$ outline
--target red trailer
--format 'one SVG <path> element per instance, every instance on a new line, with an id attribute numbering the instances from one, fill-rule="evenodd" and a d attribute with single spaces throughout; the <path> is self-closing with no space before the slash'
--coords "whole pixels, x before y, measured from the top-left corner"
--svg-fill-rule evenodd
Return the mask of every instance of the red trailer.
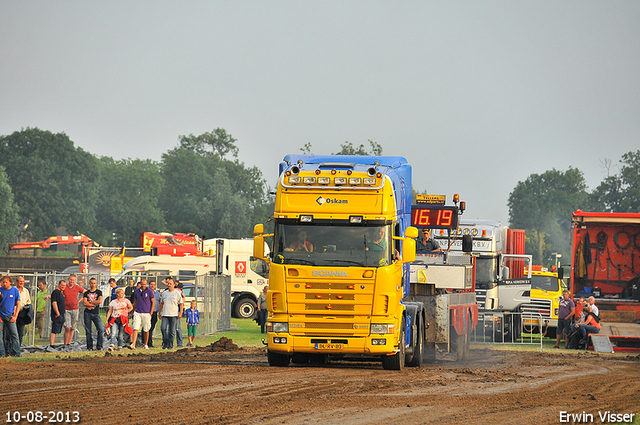
<path id="1" fill-rule="evenodd" d="M 585 212 L 578 210 L 573 214 L 572 223 L 573 230 L 572 245 L 573 250 L 570 283 L 574 298 L 594 296 L 603 320 L 611 322 L 640 321 L 640 213 L 617 213 Z"/>

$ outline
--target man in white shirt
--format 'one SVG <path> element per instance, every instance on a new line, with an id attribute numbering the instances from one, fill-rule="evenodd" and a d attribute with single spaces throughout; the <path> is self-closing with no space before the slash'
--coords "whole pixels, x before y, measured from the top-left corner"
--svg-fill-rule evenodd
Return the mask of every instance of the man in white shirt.
<path id="1" fill-rule="evenodd" d="M 165 281 L 168 287 L 161 295 L 160 308 L 159 307 L 158 317 L 161 321 L 161 329 L 163 337 L 162 349 L 173 349 L 173 343 L 176 333 L 176 326 L 178 326 L 183 313 L 183 297 L 182 292 L 176 289 L 174 280 L 170 278 Z"/>
<path id="2" fill-rule="evenodd" d="M 20 313 L 26 308 L 33 308 L 30 295 L 30 291 L 25 287 L 25 280 L 23 276 L 19 276 L 16 280 L 16 288 L 19 290 L 21 303 L 18 317 L 16 321 L 17 326 L 20 345 L 22 345 L 23 338 L 26 324 L 23 318 L 20 317 Z"/>
<path id="3" fill-rule="evenodd" d="M 595 304 L 595 298 L 592 296 L 590 296 L 588 300 L 589 306 L 590 306 L 592 311 L 595 315 L 599 316 L 599 310 L 597 306 Z"/>

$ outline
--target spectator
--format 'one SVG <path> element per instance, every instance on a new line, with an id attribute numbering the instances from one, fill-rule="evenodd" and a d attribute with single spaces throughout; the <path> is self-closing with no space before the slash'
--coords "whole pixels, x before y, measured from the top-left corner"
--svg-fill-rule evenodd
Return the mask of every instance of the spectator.
<path id="1" fill-rule="evenodd" d="M 116 299 L 117 297 L 116 295 L 117 283 L 115 279 L 116 278 L 110 278 L 108 282 L 111 289 L 111 294 L 110 301 L 112 301 Z"/>
<path id="2" fill-rule="evenodd" d="M 42 280 L 38 282 L 38 290 L 36 300 L 36 304 L 35 325 L 40 339 L 42 338 L 43 324 L 44 323 L 45 305 L 46 299 L 51 297 L 47 297 L 47 292 L 46 283 Z"/>
<path id="3" fill-rule="evenodd" d="M 166 280 L 168 289 L 163 292 L 161 297 L 160 306 L 158 317 L 161 321 L 161 327 L 163 338 L 162 349 L 173 349 L 173 340 L 175 336 L 177 322 L 182 317 L 183 309 L 182 293 L 175 288 L 175 282 L 170 278 Z"/>
<path id="4" fill-rule="evenodd" d="M 554 348 L 559 348 L 559 344 L 564 332 L 566 331 L 565 344 L 565 348 L 568 348 L 569 339 L 568 337 L 571 332 L 572 320 L 575 313 L 575 304 L 569 297 L 569 291 L 565 289 L 563 292 L 563 298 L 561 298 L 559 302 L 558 323 L 556 334 L 556 343 Z"/>
<path id="5" fill-rule="evenodd" d="M 197 329 L 199 325 L 199 312 L 196 308 L 196 301 L 191 301 L 191 305 L 189 309 L 186 310 L 186 317 L 188 333 L 188 342 L 187 347 L 192 347 L 195 338 L 197 333 Z"/>
<path id="6" fill-rule="evenodd" d="M 594 314 L 590 306 L 585 306 L 585 323 L 579 326 L 582 337 L 580 344 L 585 344 L 587 347 L 588 339 L 588 334 L 598 334 L 601 328 L 599 315 Z"/>
<path id="7" fill-rule="evenodd" d="M 575 307 L 580 306 L 581 312 L 580 311 L 580 316 L 576 322 L 575 325 L 576 329 L 580 324 L 584 323 L 585 316 L 584 307 L 588 305 L 588 303 L 584 297 L 580 297 L 578 303 Z"/>
<path id="8" fill-rule="evenodd" d="M 131 335 L 132 331 L 129 325 L 128 316 L 133 307 L 129 299 L 125 298 L 125 290 L 117 287 L 116 292 L 117 299 L 110 302 L 106 318 L 105 328 L 109 330 L 111 336 L 110 341 L 109 351 L 123 348 L 123 331 L 125 331 Z"/>
<path id="9" fill-rule="evenodd" d="M 268 286 L 264 286 L 262 292 L 259 296 L 257 301 L 258 313 L 258 322 L 261 327 L 261 333 L 266 333 L 267 315 L 268 317 L 267 304 L 267 292 L 269 288 Z"/>
<path id="10" fill-rule="evenodd" d="M 133 333 L 130 348 L 135 350 L 138 333 L 141 329 L 143 331 L 144 343 L 144 348 L 148 349 L 149 332 L 151 328 L 151 315 L 154 309 L 155 299 L 153 290 L 149 288 L 147 280 L 144 277 L 140 282 L 141 286 L 134 293 L 134 298 Z"/>
<path id="11" fill-rule="evenodd" d="M 125 296 L 132 304 L 134 300 L 133 296 L 135 289 L 135 285 L 134 278 L 133 280 L 132 278 L 128 280 L 128 285 L 126 288 L 125 292 Z"/>
<path id="12" fill-rule="evenodd" d="M 61 333 L 65 322 L 65 302 L 64 291 L 66 288 L 66 280 L 60 280 L 56 289 L 51 293 L 51 322 L 50 347 L 54 346 L 57 334 Z"/>
<path id="13" fill-rule="evenodd" d="M 595 298 L 592 296 L 591 295 L 588 299 L 588 303 L 592 312 L 597 316 L 599 316 L 599 309 L 595 304 Z"/>
<path id="14" fill-rule="evenodd" d="M 9 356 L 21 357 L 19 338 L 16 322 L 18 313 L 20 309 L 20 294 L 18 289 L 12 286 L 12 279 L 8 276 L 2 277 L 2 286 L 0 286 L 0 320 L 2 324 L 3 335 L 0 339 L 0 357 Z"/>
<path id="15" fill-rule="evenodd" d="M 85 306 L 84 315 L 84 322 L 87 348 L 89 351 L 93 350 L 93 345 L 92 324 L 95 325 L 97 333 L 97 342 L 96 349 L 99 351 L 103 349 L 103 337 L 104 329 L 99 312 L 100 306 L 103 300 L 103 295 L 100 289 L 97 289 L 97 281 L 95 278 L 91 278 L 89 282 L 89 290 L 85 291 L 83 295 L 83 305 Z"/>
<path id="16" fill-rule="evenodd" d="M 75 283 L 77 278 L 75 274 L 71 274 L 69 277 L 67 286 L 64 290 L 65 306 L 65 318 L 64 345 L 69 346 L 73 339 L 76 330 L 79 317 L 79 295 L 84 293 L 85 289 Z"/>
<path id="17" fill-rule="evenodd" d="M 183 346 L 183 335 L 182 330 L 181 321 L 177 320 L 176 331 L 176 342 L 177 348 L 182 348 Z M 182 299 L 183 307 L 184 309 L 185 298 L 183 290 L 183 284 L 175 279 L 176 288 L 182 295 Z"/>
<path id="18" fill-rule="evenodd" d="M 423 251 L 429 252 L 438 251 L 442 251 L 442 249 L 439 245 L 438 242 L 431 238 L 431 229 L 425 227 L 422 231 L 422 238 L 416 241 L 416 251 Z"/>
<path id="19" fill-rule="evenodd" d="M 27 313 L 24 309 L 31 309 L 33 308 L 30 294 L 29 290 L 25 288 L 25 280 L 23 276 L 18 276 L 16 280 L 16 288 L 18 289 L 20 296 L 20 310 L 16 322 L 19 340 L 19 345 L 22 345 L 23 338 L 25 330 L 25 326 L 32 321 L 26 317 Z"/>
<path id="20" fill-rule="evenodd" d="M 149 337 L 148 348 L 154 348 L 153 341 L 153 335 L 158 319 L 158 313 L 160 305 L 160 297 L 161 297 L 160 293 L 156 288 L 157 286 L 156 281 L 153 280 L 149 282 L 149 286 L 154 293 L 154 309 L 151 318 L 151 327 L 149 331 Z"/>

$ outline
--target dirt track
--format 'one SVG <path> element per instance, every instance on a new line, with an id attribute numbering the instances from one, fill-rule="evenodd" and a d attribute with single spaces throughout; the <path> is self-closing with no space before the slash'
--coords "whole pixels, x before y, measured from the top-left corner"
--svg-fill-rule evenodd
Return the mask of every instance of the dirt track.
<path id="1" fill-rule="evenodd" d="M 560 423 L 560 410 L 574 413 L 591 412 L 599 424 L 598 412 L 633 413 L 640 411 L 640 356 L 604 356 L 591 353 L 563 352 L 542 353 L 472 350 L 471 360 L 459 363 L 446 362 L 431 364 L 419 369 L 407 368 L 400 372 L 384 371 L 379 363 L 336 362 L 323 366 L 291 366 L 287 368 L 268 367 L 264 349 L 235 349 L 229 344 L 230 351 L 215 352 L 209 347 L 150 355 L 128 352 L 112 355 L 38 362 L 14 362 L 0 359 L 0 377 L 11 384 L 0 395 L 0 413 L 6 416 L 6 411 L 79 411 L 82 423 L 100 424 L 193 423 L 238 424 L 322 423 L 326 424 L 437 423 L 489 424 L 494 423 Z"/>

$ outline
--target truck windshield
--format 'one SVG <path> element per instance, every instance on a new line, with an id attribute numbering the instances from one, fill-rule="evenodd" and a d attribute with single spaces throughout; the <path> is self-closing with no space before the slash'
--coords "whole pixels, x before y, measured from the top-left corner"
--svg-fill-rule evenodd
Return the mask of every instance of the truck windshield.
<path id="1" fill-rule="evenodd" d="M 489 289 L 494 286 L 497 282 L 497 259 L 494 257 L 483 257 L 481 256 L 476 259 L 476 283 L 481 285 L 482 288 Z"/>
<path id="2" fill-rule="evenodd" d="M 362 226 L 336 225 L 299 225 L 277 224 L 275 228 L 273 258 L 273 262 L 277 264 L 290 264 L 328 266 L 340 266 L 381 267 L 391 263 L 391 227 L 387 225 L 366 227 Z"/>
<path id="3" fill-rule="evenodd" d="M 550 276 L 546 276 L 532 275 L 532 279 L 531 286 L 532 289 L 536 289 L 555 292 L 559 291 L 559 285 L 557 277 Z"/>

